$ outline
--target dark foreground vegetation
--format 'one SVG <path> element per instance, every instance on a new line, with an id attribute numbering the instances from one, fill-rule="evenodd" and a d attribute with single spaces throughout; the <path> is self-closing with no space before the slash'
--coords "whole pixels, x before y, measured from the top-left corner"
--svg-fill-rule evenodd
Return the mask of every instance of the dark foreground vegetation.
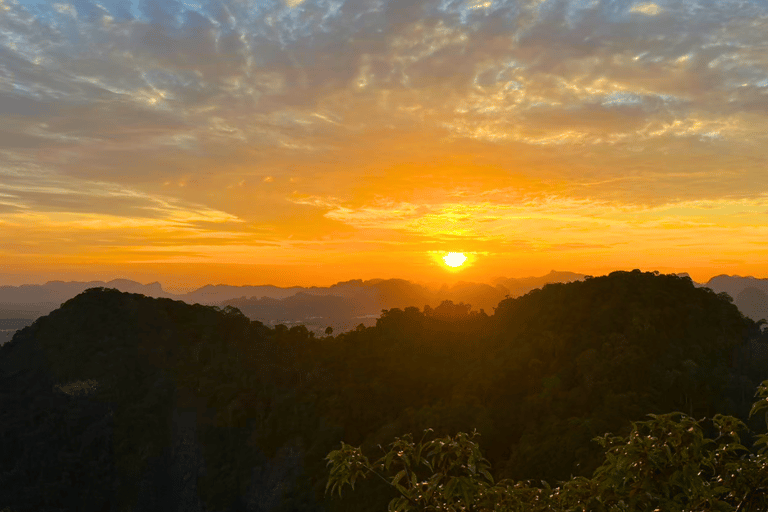
<path id="1" fill-rule="evenodd" d="M 389 502 L 388 511 L 565 512 L 608 511 L 768 511 L 768 434 L 759 434 L 753 451 L 741 445 L 741 434 L 749 429 L 737 418 L 719 414 L 711 419 L 695 420 L 679 412 L 662 415 L 650 415 L 649 421 L 635 422 L 628 436 L 599 436 L 594 440 L 607 450 L 604 462 L 590 477 L 577 476 L 553 486 L 545 482 L 503 480 L 495 482 L 490 472 L 491 466 L 483 456 L 477 443 L 465 433 L 414 443 L 410 434 L 391 442 L 389 451 L 373 464 L 359 449 L 343 443 L 341 449 L 332 451 L 327 458 L 332 468 L 327 487 L 340 492 L 347 484 L 353 488 L 358 479 L 375 476 L 391 486 L 399 494 Z M 760 387 L 749 417 L 764 413 L 768 422 L 768 379 Z M 709 421 L 717 437 L 706 438 L 703 423 Z"/>
<path id="2" fill-rule="evenodd" d="M 269 328 L 232 308 L 221 309 L 97 288 L 86 291 L 21 331 L 0 349 L 0 505 L 14 511 L 383 511 L 390 503 L 414 510 L 440 510 L 416 501 L 428 488 L 417 484 L 433 477 L 433 496 L 455 500 L 456 510 L 493 510 L 492 503 L 518 510 L 765 510 L 766 466 L 758 451 L 767 423 L 762 410 L 749 417 L 758 385 L 768 377 L 767 343 L 760 324 L 742 316 L 729 296 L 694 286 L 688 278 L 635 271 L 545 287 L 518 298 L 503 300 L 491 316 L 448 302 L 434 308 L 386 309 L 375 326 L 318 338 L 302 326 Z M 466 460 L 444 476 L 466 477 L 448 489 L 435 459 L 414 457 L 420 445 L 443 441 L 444 461 Z M 388 467 L 368 462 L 362 454 L 383 453 L 379 445 L 394 449 Z M 336 487 L 358 474 L 354 492 L 326 493 L 330 472 Z M 413 443 L 430 427 L 429 440 Z M 459 433 L 478 431 L 478 438 Z"/>

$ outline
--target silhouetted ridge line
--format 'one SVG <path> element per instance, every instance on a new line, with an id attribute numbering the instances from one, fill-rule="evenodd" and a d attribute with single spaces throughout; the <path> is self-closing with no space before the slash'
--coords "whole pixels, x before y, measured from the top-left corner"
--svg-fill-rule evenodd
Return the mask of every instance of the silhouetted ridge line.
<path id="1" fill-rule="evenodd" d="M 339 510 L 339 502 L 323 493 L 327 471 L 325 455 L 343 440 L 370 452 L 395 436 L 433 428 L 437 436 L 478 430 L 496 478 L 557 480 L 591 472 L 602 459 L 602 451 L 591 439 L 605 432 L 624 433 L 647 414 L 679 411 L 696 418 L 721 412 L 746 418 L 756 383 L 765 378 L 764 335 L 757 324 L 740 313 L 728 295 L 695 286 L 689 278 L 633 271 L 545 286 L 515 298 L 502 299 L 490 316 L 474 310 L 466 303 L 445 301 L 433 307 L 386 308 L 372 326 L 351 326 L 346 332 L 317 335 L 301 325 L 269 327 L 249 319 L 236 308 L 200 305 L 101 288 L 87 289 L 19 332 L 0 351 L 0 502 L 16 510 L 157 510 L 262 511 L 259 496 L 274 496 L 274 503 L 293 510 Z M 385 488 L 370 483 L 345 504 L 354 511 L 380 510 L 390 500 Z"/>

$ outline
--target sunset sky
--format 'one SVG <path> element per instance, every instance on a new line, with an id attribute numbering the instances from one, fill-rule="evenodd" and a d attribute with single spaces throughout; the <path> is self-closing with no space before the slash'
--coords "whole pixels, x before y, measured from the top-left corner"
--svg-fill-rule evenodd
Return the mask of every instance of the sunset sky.
<path id="1" fill-rule="evenodd" d="M 0 284 L 42 283 L 48 280 L 134 279 L 142 282 L 159 281 L 169 290 L 208 284 L 328 285 L 342 280 L 397 277 L 430 282 L 475 281 L 546 274 L 552 269 L 598 275 L 618 269 L 687 272 L 698 282 L 722 273 L 768 277 L 768 5 L 764 2 L 503 1 L 157 0 L 0 0 Z M 468 263 L 453 270 L 440 260 L 448 252 L 464 252 Z"/>

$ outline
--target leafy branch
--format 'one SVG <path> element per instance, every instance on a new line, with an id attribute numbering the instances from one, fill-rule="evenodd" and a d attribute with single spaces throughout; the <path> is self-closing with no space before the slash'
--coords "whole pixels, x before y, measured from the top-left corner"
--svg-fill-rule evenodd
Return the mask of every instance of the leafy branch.
<path id="1" fill-rule="evenodd" d="M 373 473 L 400 494 L 389 502 L 388 512 L 472 512 L 551 511 L 570 512 L 591 510 L 622 511 L 634 510 L 748 511 L 765 510 L 768 505 L 768 435 L 760 434 L 753 453 L 741 443 L 740 432 L 748 430 L 745 424 L 736 418 L 719 414 L 710 420 L 719 433 L 715 439 L 706 438 L 701 425 L 704 420 L 696 420 L 682 413 L 649 415 L 650 420 L 632 423 L 633 429 L 626 437 L 607 435 L 594 438 L 605 450 L 605 460 L 591 478 L 577 477 L 553 487 L 543 480 L 540 487 L 530 482 L 494 481 L 488 464 L 474 440 L 478 433 L 465 433 L 424 441 L 431 429 L 426 429 L 419 443 L 414 443 L 410 434 L 395 439 L 383 457 L 371 464 L 358 448 L 342 443 L 341 449 L 333 451 L 325 458 L 332 467 L 326 489 L 337 490 L 341 497 L 341 488 Z M 768 410 L 768 381 L 764 381 L 758 389 L 751 416 Z"/>

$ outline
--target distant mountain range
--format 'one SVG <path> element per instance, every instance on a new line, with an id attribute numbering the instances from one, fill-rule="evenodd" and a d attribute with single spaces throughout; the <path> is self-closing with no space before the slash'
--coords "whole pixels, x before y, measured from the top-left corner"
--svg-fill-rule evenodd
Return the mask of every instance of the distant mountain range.
<path id="1" fill-rule="evenodd" d="M 14 319 L 6 326 L 0 322 L 0 344 L 10 338 L 15 330 L 41 316 L 46 315 L 88 288 L 102 287 L 159 298 L 168 298 L 194 304 L 238 307 L 249 318 L 271 325 L 282 323 L 289 325 L 304 323 L 309 329 L 320 333 L 329 325 L 337 332 L 353 329 L 358 324 L 373 325 L 383 309 L 430 306 L 435 307 L 446 300 L 471 304 L 474 310 L 484 309 L 490 315 L 500 301 L 507 297 L 517 297 L 550 283 L 584 280 L 585 274 L 553 271 L 543 276 L 520 278 L 498 278 L 489 283 L 460 282 L 451 286 L 445 285 L 439 288 L 431 288 L 401 279 L 350 280 L 325 287 L 291 287 L 283 288 L 271 285 L 248 286 L 208 285 L 184 294 L 175 294 L 165 291 L 159 282 L 143 284 L 131 280 L 117 279 L 110 281 L 69 282 L 53 281 L 40 285 L 0 286 L 0 319 Z M 727 292 L 742 312 L 754 320 L 768 317 L 768 279 L 720 275 L 703 284 L 695 283 L 699 287 L 706 286 L 718 293 Z"/>
<path id="2" fill-rule="evenodd" d="M 541 277 L 511 278 L 498 278 L 493 281 L 494 285 L 503 287 L 507 289 L 510 296 L 515 297 L 520 296 L 534 289 L 539 288 L 549 283 L 561 282 L 565 283 L 584 279 L 585 275 L 571 272 L 560 272 L 552 270 L 549 274 Z"/>
<path id="3" fill-rule="evenodd" d="M 734 302 L 744 315 L 757 321 L 763 319 L 768 320 L 768 279 L 761 279 L 750 276 L 746 277 L 722 275 L 718 275 L 709 280 L 706 286 L 717 292 L 727 292 L 734 300 Z"/>
<path id="4" fill-rule="evenodd" d="M 114 288 L 124 292 L 137 293 L 158 298 L 168 298 L 207 305 L 217 305 L 233 299 L 252 298 L 284 299 L 300 293 L 317 296 L 338 296 L 342 297 L 381 296 L 386 304 L 394 300 L 400 307 L 417 304 L 425 300 L 434 300 L 433 294 L 449 297 L 444 300 L 457 300 L 466 302 L 466 298 L 476 298 L 477 308 L 492 308 L 506 295 L 517 296 L 552 282 L 568 282 L 584 278 L 583 274 L 553 271 L 544 276 L 521 278 L 497 278 L 492 285 L 479 283 L 460 282 L 452 286 L 445 285 L 438 289 L 432 289 L 401 279 L 352 280 L 338 283 L 328 287 L 302 287 L 298 286 L 283 288 L 271 285 L 248 286 L 216 285 L 207 285 L 185 294 L 175 294 L 165 291 L 158 282 L 143 284 L 131 280 L 117 279 L 107 282 L 103 281 L 73 282 L 51 281 L 41 285 L 0 286 L 0 307 L 5 311 L 26 311 L 35 312 L 55 309 L 61 303 L 89 288 L 98 287 Z M 48 309 L 49 304 L 55 304 L 54 308 Z"/>
<path id="5" fill-rule="evenodd" d="M 585 278 L 582 274 L 553 271 L 544 276 L 514 279 L 499 278 L 492 284 L 464 282 L 438 288 L 430 288 L 402 279 L 349 280 L 326 287 L 291 287 L 283 288 L 271 285 L 248 286 L 208 285 L 184 294 L 175 294 L 165 291 L 158 282 L 144 284 L 124 279 L 108 281 L 69 282 L 53 281 L 40 285 L 0 286 L 0 319 L 12 319 L 16 321 L 13 326 L 0 326 L 0 344 L 11 337 L 19 320 L 26 320 L 25 324 L 56 309 L 63 303 L 89 288 L 102 287 L 158 298 L 168 298 L 192 304 L 214 305 L 222 307 L 229 305 L 236 307 L 252 319 L 271 325 L 282 323 L 289 325 L 302 323 L 319 334 L 329 325 L 337 332 L 352 329 L 358 324 L 373 325 L 383 309 L 430 306 L 435 307 L 445 300 L 471 304 L 476 311 L 482 309 L 491 314 L 500 301 L 507 297 L 515 297 L 554 282 L 566 282 Z"/>

